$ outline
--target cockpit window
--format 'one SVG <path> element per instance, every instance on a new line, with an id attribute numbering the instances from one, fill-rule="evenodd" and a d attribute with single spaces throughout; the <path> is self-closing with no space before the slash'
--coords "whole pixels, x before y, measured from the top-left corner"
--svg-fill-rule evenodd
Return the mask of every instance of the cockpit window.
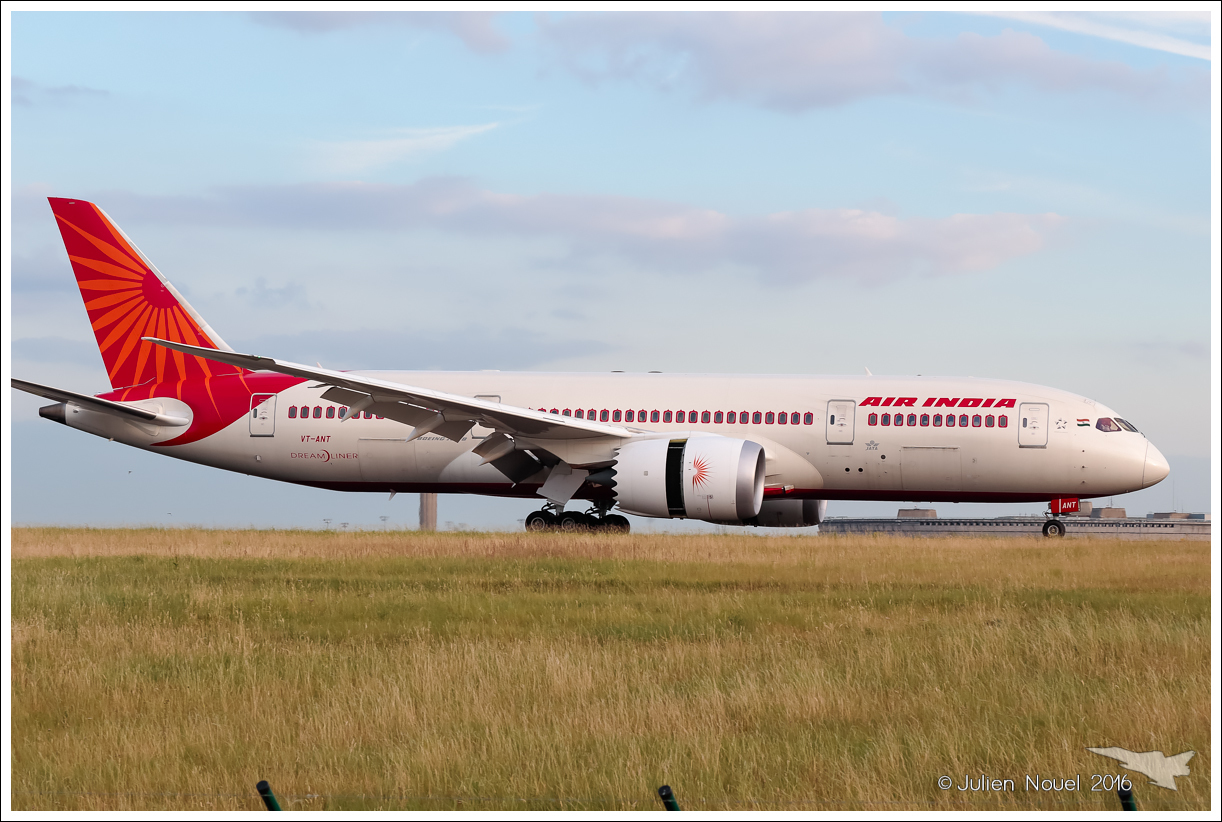
<path id="1" fill-rule="evenodd" d="M 1103 417 L 1098 419 L 1096 426 L 1098 430 L 1106 432 L 1115 432 L 1123 430 L 1112 418 Z"/>
<path id="2" fill-rule="evenodd" d="M 1140 433 L 1138 429 L 1131 423 L 1123 419 L 1119 418 L 1115 418 L 1115 421 L 1124 429 L 1128 431 L 1136 433 Z"/>

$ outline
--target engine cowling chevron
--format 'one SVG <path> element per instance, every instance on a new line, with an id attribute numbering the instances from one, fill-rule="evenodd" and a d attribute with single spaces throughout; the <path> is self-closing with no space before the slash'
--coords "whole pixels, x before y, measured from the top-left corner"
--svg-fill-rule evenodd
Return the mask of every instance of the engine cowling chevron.
<path id="1" fill-rule="evenodd" d="M 614 491 L 620 510 L 636 515 L 667 518 L 682 517 L 714 522 L 737 523 L 752 519 L 759 514 L 763 501 L 766 465 L 764 451 L 759 444 L 747 440 L 713 436 L 697 436 L 688 438 L 640 440 L 621 446 L 615 466 Z"/>

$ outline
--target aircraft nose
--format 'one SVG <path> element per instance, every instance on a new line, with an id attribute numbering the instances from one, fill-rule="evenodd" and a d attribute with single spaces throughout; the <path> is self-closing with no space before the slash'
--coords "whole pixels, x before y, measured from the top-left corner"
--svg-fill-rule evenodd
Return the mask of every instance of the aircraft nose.
<path id="1" fill-rule="evenodd" d="M 1153 444 L 1148 442 L 1146 452 L 1142 483 L 1143 488 L 1152 486 L 1167 477 L 1170 471 L 1170 467 L 1166 459 Z"/>

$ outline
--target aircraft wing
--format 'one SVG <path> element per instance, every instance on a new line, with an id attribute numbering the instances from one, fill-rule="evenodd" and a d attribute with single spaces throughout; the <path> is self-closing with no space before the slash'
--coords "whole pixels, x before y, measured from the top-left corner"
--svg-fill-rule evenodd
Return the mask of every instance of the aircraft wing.
<path id="1" fill-rule="evenodd" d="M 12 387 L 34 395 L 61 402 L 72 403 L 99 412 L 126 419 L 155 425 L 170 426 L 179 426 L 188 424 L 190 420 L 184 418 L 157 413 L 146 409 L 93 396 L 42 385 L 14 378 L 11 381 Z"/>
<path id="2" fill-rule="evenodd" d="M 331 387 L 322 395 L 325 399 L 350 406 L 345 419 L 361 411 L 369 411 L 414 427 L 410 440 L 427 433 L 433 433 L 458 441 L 477 423 L 504 434 L 538 440 L 566 440 L 600 438 L 631 438 L 640 432 L 617 425 L 570 417 L 363 376 L 264 357 L 224 351 L 145 337 L 149 342 L 185 353 L 251 370 L 271 371 L 313 380 Z"/>

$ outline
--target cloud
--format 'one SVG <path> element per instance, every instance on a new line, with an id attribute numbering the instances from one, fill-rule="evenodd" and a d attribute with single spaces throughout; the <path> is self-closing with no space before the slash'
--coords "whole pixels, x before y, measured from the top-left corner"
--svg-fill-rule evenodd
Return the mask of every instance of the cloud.
<path id="1" fill-rule="evenodd" d="M 803 282 L 844 276 L 874 282 L 921 274 L 936 275 L 985 271 L 1011 259 L 1037 252 L 1064 220 L 1056 214 L 959 214 L 941 218 L 906 218 L 863 209 L 810 209 L 738 218 L 713 210 L 659 200 L 603 195 L 541 194 L 526 196 L 485 190 L 461 178 L 429 178 L 413 184 L 327 183 L 219 188 L 210 196 L 157 196 L 115 192 L 104 196 L 106 210 L 122 223 L 134 221 L 309 230 L 401 230 L 429 228 L 469 235 L 556 238 L 566 242 L 574 260 L 613 255 L 641 265 L 690 275 L 728 264 L 743 267 L 765 281 Z"/>
<path id="2" fill-rule="evenodd" d="M 611 351 L 614 347 L 604 342 L 582 338 L 560 339 L 531 329 L 513 328 L 493 330 L 481 324 L 445 332 L 364 329 L 355 334 L 350 330 L 309 330 L 294 334 L 265 335 L 227 340 L 238 350 L 283 357 L 298 362 L 321 362 L 324 366 L 344 369 L 477 370 L 484 369 L 523 370 L 560 360 Z"/>
<path id="3" fill-rule="evenodd" d="M 62 337 L 39 337 L 37 338 L 21 338 L 12 340 L 12 352 L 14 359 L 39 363 L 65 363 L 90 367 L 95 367 L 101 364 L 101 358 L 95 341 L 74 340 Z"/>
<path id="4" fill-rule="evenodd" d="M 30 255 L 12 255 L 12 267 L 11 290 L 15 294 L 46 292 L 74 292 L 78 290 L 72 274 L 71 265 L 61 244 L 59 247 L 47 246 Z"/>
<path id="5" fill-rule="evenodd" d="M 21 77 L 13 76 L 11 80 L 12 101 L 14 105 L 31 108 L 45 105 L 64 106 L 91 99 L 99 99 L 109 97 L 110 93 L 104 90 L 79 85 L 48 86 L 42 85 Z"/>
<path id="6" fill-rule="evenodd" d="M 495 13 L 479 11 L 429 11 L 407 12 L 346 11 L 283 12 L 264 11 L 250 13 L 251 19 L 263 25 L 288 29 L 306 34 L 322 34 L 359 27 L 376 27 L 383 28 L 399 26 L 443 31 L 458 37 L 468 48 L 480 53 L 494 53 L 506 51 L 510 45 L 509 39 L 496 30 L 493 24 Z"/>
<path id="7" fill-rule="evenodd" d="M 399 129 L 396 136 L 382 139 L 314 143 L 313 152 L 321 165 L 332 173 L 352 174 L 402 161 L 423 154 L 446 150 L 461 141 L 497 128 L 500 124 L 495 122 L 480 125 L 428 128 Z"/>
<path id="8" fill-rule="evenodd" d="M 1208 11 L 1138 12 L 1103 12 L 1087 13 L 1032 10 L 975 10 L 967 13 L 1001 18 L 1043 26 L 1199 59 L 1210 60 L 1209 29 L 1210 19 Z"/>
<path id="9" fill-rule="evenodd" d="M 920 94 L 964 99 L 977 89 L 990 90 L 1004 84 L 1024 84 L 1061 92 L 1103 90 L 1149 103 L 1207 105 L 1210 76 L 1203 70 L 1173 74 L 1161 69 L 1139 71 L 1119 62 L 1088 59 L 1053 50 L 1035 35 L 1009 30 L 993 37 L 967 33 L 947 39 L 913 38 L 872 12 L 740 12 L 684 13 L 618 12 L 540 18 L 541 37 L 551 46 L 558 63 L 588 81 L 633 80 L 665 90 L 691 86 L 700 98 L 736 100 L 790 112 L 833 106 L 881 95 Z"/>

